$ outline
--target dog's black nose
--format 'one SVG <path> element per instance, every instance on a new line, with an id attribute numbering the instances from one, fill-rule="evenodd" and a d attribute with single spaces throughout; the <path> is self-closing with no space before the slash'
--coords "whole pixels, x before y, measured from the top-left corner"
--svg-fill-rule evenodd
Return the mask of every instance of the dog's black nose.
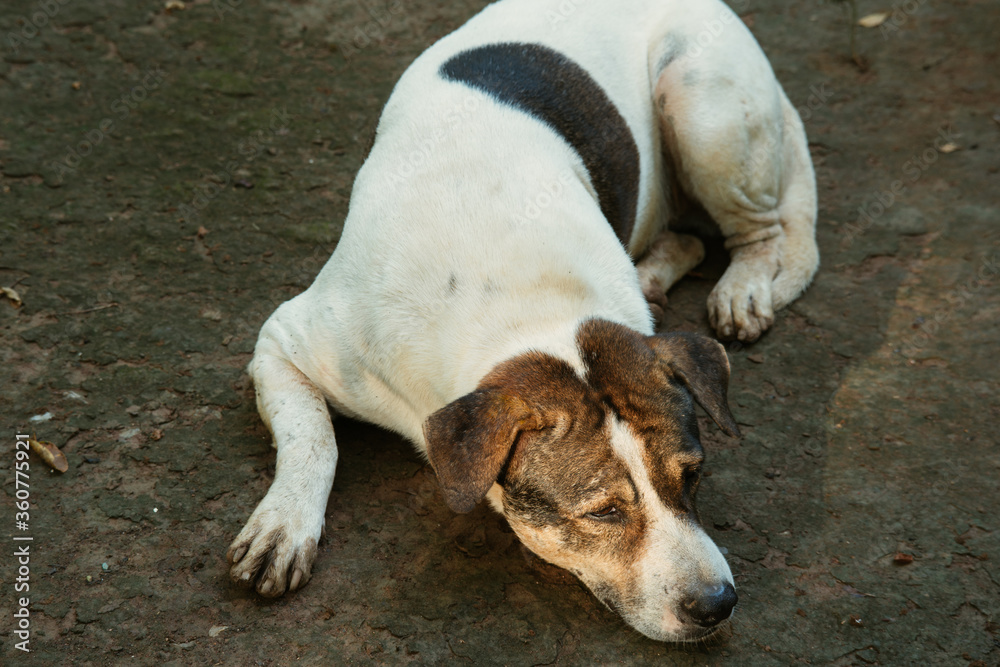
<path id="1" fill-rule="evenodd" d="M 734 607 L 737 603 L 738 597 L 732 584 L 727 582 L 722 584 L 705 586 L 695 594 L 688 597 L 682 601 L 680 606 L 682 619 L 706 628 L 715 626 L 730 616 Z"/>

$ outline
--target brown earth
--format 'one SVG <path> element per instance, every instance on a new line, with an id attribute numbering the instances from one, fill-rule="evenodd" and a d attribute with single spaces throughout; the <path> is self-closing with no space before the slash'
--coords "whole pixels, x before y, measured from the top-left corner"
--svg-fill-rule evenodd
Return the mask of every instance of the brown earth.
<path id="1" fill-rule="evenodd" d="M 753 347 L 732 346 L 731 400 L 745 436 L 737 442 L 703 421 L 710 473 L 700 493 L 702 515 L 713 538 L 727 550 L 742 599 L 730 631 L 707 646 L 678 647 L 652 642 L 633 632 L 564 573 L 526 558 L 504 522 L 484 508 L 460 517 L 446 509 L 432 472 L 401 439 L 363 424 L 337 423 L 341 458 L 313 580 L 299 593 L 269 603 L 229 585 L 224 551 L 268 486 L 275 461 L 244 370 L 260 325 L 277 304 L 306 288 L 336 243 L 367 139 L 396 78 L 418 53 L 482 7 L 481 0 L 398 2 L 199 0 L 169 11 L 162 0 L 14 0 L 0 9 L 0 285 L 16 289 L 24 305 L 1 304 L 3 482 L 0 653 L 10 665 L 208 665 L 373 664 L 1000 665 L 1000 558 L 998 421 L 1000 109 L 1000 6 L 995 1 L 899 2 L 887 24 L 857 33 L 867 70 L 849 60 L 847 22 L 840 6 L 809 1 L 750 0 L 740 8 L 805 120 L 819 179 L 822 268 L 811 290 Z M 64 449 L 70 470 L 59 476 L 31 457 L 29 530 L 15 528 L 15 436 L 32 432 Z M 707 264 L 672 292 L 667 327 L 708 332 L 703 300 L 725 264 L 716 247 Z M 15 577 L 14 536 L 30 536 L 31 654 L 14 649 Z M 860 0 L 860 15 L 892 6 Z"/>

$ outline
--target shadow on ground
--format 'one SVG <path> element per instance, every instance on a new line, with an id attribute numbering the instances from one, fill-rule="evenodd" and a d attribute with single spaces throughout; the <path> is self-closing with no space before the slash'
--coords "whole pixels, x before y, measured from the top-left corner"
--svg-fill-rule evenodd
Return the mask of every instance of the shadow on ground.
<path id="1" fill-rule="evenodd" d="M 732 346 L 732 402 L 746 437 L 732 441 L 703 420 L 710 465 L 701 495 L 703 520 L 732 563 L 742 601 L 730 632 L 708 646 L 674 647 L 649 641 L 631 631 L 562 572 L 526 558 L 507 527 L 484 508 L 464 517 L 447 511 L 431 471 L 401 440 L 364 424 L 340 424 L 341 461 L 313 579 L 304 590 L 268 603 L 229 586 L 223 552 L 271 481 L 274 460 L 244 372 L 258 328 L 275 306 L 307 287 L 337 241 L 352 182 L 382 104 L 399 74 L 422 49 L 463 22 L 485 3 L 196 0 L 188 3 L 60 0 L 4 3 L 0 18 L 0 285 L 16 289 L 24 306 L 0 303 L 5 536 L 30 536 L 31 655 L 17 651 L 10 614 L 0 625 L 5 665 L 373 664 L 992 665 L 1000 663 L 997 400 L 1000 118 L 1000 81 L 995 77 L 1000 13 L 992 2 L 904 3 L 887 25 L 858 34 L 868 71 L 848 61 L 845 19 L 834 4 L 753 0 L 741 10 L 805 119 L 819 178 L 822 268 L 812 289 L 753 347 Z M 29 531 L 14 528 L 14 438 L 25 431 L 63 447 L 71 468 L 60 476 L 31 459 Z M 723 266 L 717 256 L 672 292 L 669 327 L 707 332 L 703 301 Z M 0 557 L 0 598 L 13 610 L 16 569 L 12 555 Z"/>

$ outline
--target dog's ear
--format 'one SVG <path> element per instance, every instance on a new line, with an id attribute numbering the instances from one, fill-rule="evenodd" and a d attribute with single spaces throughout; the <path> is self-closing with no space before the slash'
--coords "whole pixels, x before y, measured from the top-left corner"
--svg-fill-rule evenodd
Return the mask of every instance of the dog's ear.
<path id="1" fill-rule="evenodd" d="M 523 400 L 506 394 L 495 388 L 476 390 L 454 401 L 431 415 L 423 426 L 428 456 L 443 488 L 446 501 L 450 508 L 459 513 L 469 513 L 487 493 L 497 479 L 521 431 L 540 429 L 538 417 Z"/>
<path id="2" fill-rule="evenodd" d="M 728 405 L 727 396 L 730 368 L 725 348 L 719 342 L 704 336 L 688 333 L 670 333 L 651 336 L 648 340 L 656 355 L 690 391 L 695 399 L 713 419 L 723 432 L 730 436 L 739 437 L 740 431 Z"/>

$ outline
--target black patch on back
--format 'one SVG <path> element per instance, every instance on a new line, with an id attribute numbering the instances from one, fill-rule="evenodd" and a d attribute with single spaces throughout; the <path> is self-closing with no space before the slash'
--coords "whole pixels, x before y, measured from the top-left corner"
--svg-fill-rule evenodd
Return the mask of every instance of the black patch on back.
<path id="1" fill-rule="evenodd" d="M 605 92 L 584 69 L 562 54 L 539 44 L 503 43 L 478 47 L 455 55 L 441 66 L 440 73 L 443 78 L 471 86 L 489 94 L 497 100 L 530 114 L 550 126 L 574 148 L 584 162 L 598 196 L 601 210 L 624 246 L 628 246 L 637 210 L 639 167 L 638 149 L 627 124 Z"/>

